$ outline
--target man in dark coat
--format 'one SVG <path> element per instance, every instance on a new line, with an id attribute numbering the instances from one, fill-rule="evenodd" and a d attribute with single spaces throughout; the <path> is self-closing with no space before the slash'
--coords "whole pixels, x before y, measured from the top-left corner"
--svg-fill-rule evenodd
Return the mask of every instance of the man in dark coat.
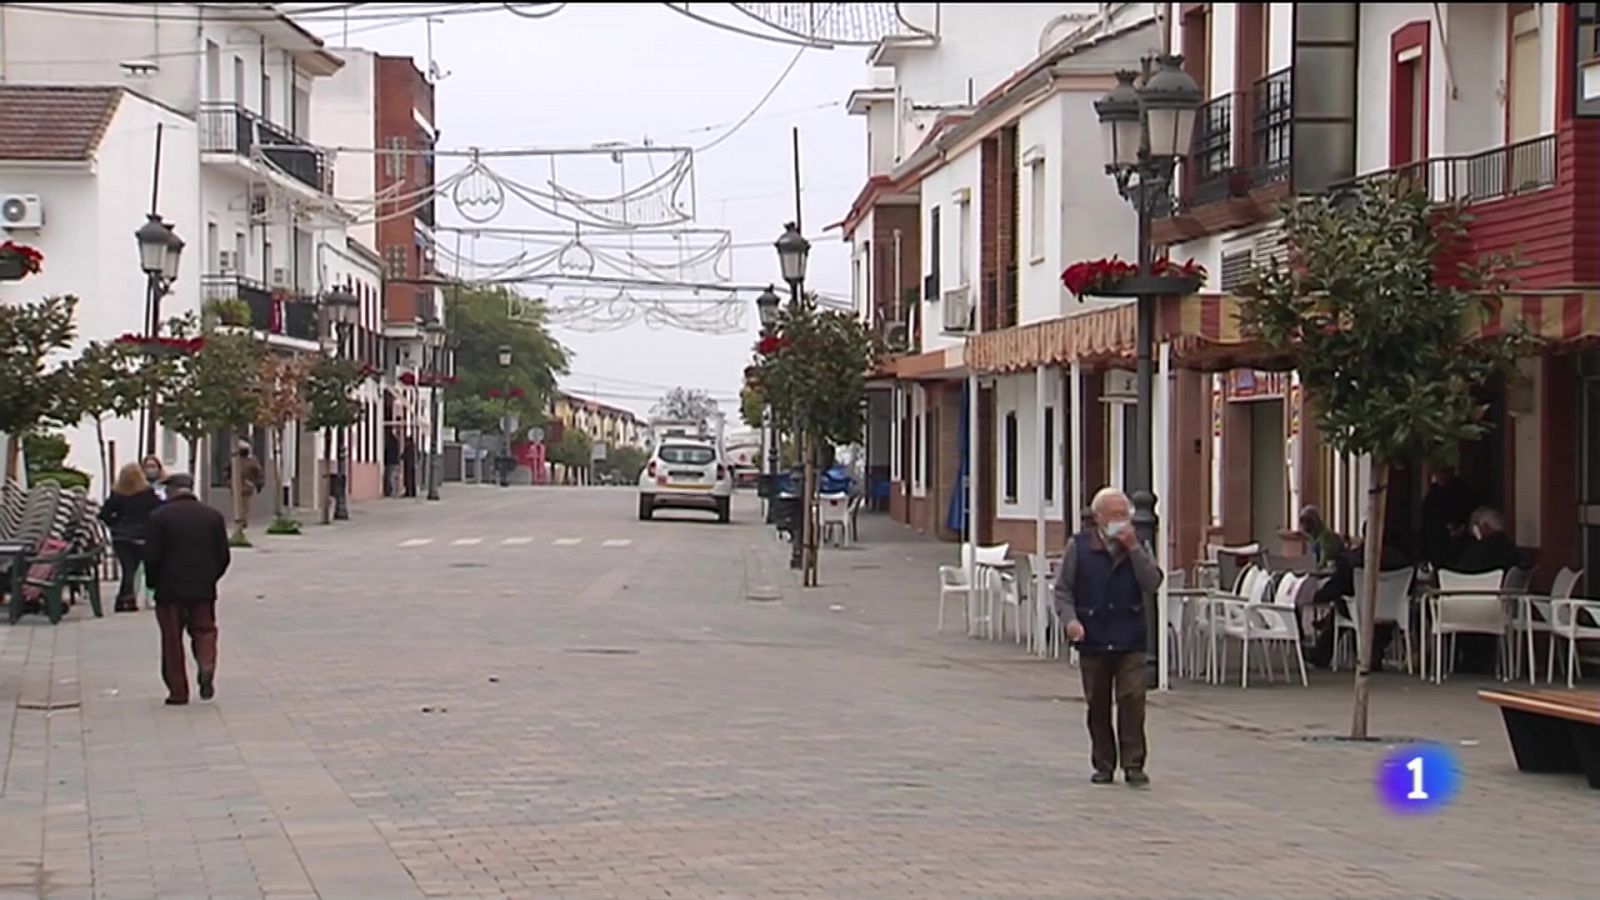
<path id="1" fill-rule="evenodd" d="M 1120 491 L 1109 487 L 1097 492 L 1091 505 L 1095 522 L 1075 535 L 1065 549 L 1054 587 L 1055 607 L 1069 640 L 1077 645 L 1092 748 L 1093 784 L 1111 784 L 1119 761 L 1130 786 L 1147 786 L 1145 722 L 1147 615 L 1153 615 L 1155 593 L 1164 574 L 1133 531 L 1129 499 Z"/>
<path id="2" fill-rule="evenodd" d="M 151 517 L 145 547 L 147 582 L 154 594 L 161 635 L 162 673 L 168 692 L 167 705 L 186 705 L 189 693 L 183 643 L 184 631 L 189 633 L 198 673 L 200 699 L 210 700 L 214 694 L 218 632 L 215 613 L 217 584 L 229 567 L 231 557 L 225 520 L 220 512 L 198 501 L 193 492 L 193 477 L 179 472 L 168 478 L 169 501 Z"/>

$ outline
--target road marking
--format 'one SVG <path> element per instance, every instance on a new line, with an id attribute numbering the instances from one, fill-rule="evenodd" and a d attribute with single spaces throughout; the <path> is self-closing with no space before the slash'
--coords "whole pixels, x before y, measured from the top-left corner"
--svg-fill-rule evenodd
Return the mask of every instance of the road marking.
<path id="1" fill-rule="evenodd" d="M 617 548 L 630 546 L 632 542 L 628 539 L 610 539 L 603 542 L 603 547 L 612 547 Z"/>
<path id="2" fill-rule="evenodd" d="M 399 546 L 403 548 L 407 548 L 424 546 L 432 543 L 433 538 L 413 538 L 401 542 Z"/>
<path id="3" fill-rule="evenodd" d="M 503 540 L 501 545 L 524 545 L 529 544 L 533 541 L 533 537 L 511 537 Z"/>
<path id="4" fill-rule="evenodd" d="M 479 544 L 482 540 L 482 538 L 473 537 L 475 538 L 465 538 L 457 539 L 452 542 L 452 546 L 470 546 Z"/>
<path id="5" fill-rule="evenodd" d="M 560 538 L 553 541 L 554 546 L 575 546 L 581 543 L 583 539 L 581 538 Z"/>

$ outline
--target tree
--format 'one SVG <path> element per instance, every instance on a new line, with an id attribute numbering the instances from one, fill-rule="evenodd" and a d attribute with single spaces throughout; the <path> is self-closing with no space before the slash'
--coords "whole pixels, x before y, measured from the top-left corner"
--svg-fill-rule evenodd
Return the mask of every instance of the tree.
<path id="1" fill-rule="evenodd" d="M 791 430 L 800 437 L 805 473 L 803 497 L 814 496 L 820 447 L 854 443 L 860 439 L 865 417 L 863 401 L 867 373 L 874 368 L 882 346 L 858 319 L 844 312 L 820 311 L 807 302 L 782 309 L 776 327 L 756 343 L 756 362 L 746 377 L 771 407 L 775 423 Z M 817 582 L 817 534 L 808 503 L 802 503 L 804 583 L 813 587 Z"/>
<path id="2" fill-rule="evenodd" d="M 709 427 L 710 422 L 720 414 L 719 404 L 706 392 L 698 389 L 673 387 L 651 409 L 651 417 L 694 423 L 704 429 Z"/>
<path id="3" fill-rule="evenodd" d="M 257 421 L 262 403 L 258 374 L 267 351 L 265 344 L 246 331 L 218 331 L 207 334 L 199 351 L 181 359 L 162 411 L 164 422 L 187 440 L 190 472 L 194 473 L 199 440 L 220 433 L 228 434 L 230 458 L 243 430 Z M 238 465 L 231 465 L 231 496 L 237 524 L 235 539 L 242 542 L 244 514 L 242 483 Z M 192 327 L 179 323 L 178 328 Z"/>
<path id="4" fill-rule="evenodd" d="M 759 390 L 747 380 L 741 388 L 740 395 L 740 407 L 741 419 L 747 427 L 759 430 L 765 426 L 765 402 Z"/>
<path id="5" fill-rule="evenodd" d="M 90 418 L 94 424 L 104 485 L 109 486 L 113 481 L 104 429 L 106 417 L 127 418 L 136 415 L 145 405 L 149 397 L 161 391 L 176 371 L 178 362 L 172 357 L 146 355 L 135 343 L 119 339 L 111 342 L 92 342 L 66 367 L 62 392 L 58 397 L 57 421 L 65 426 Z"/>
<path id="6" fill-rule="evenodd" d="M 333 477 L 334 456 L 332 444 L 335 430 L 360 423 L 363 411 L 360 399 L 354 395 L 356 390 L 370 375 L 361 364 L 355 361 L 327 356 L 318 356 L 310 368 L 305 385 L 307 413 L 304 424 L 310 429 L 322 431 L 324 440 L 324 457 L 329 468 L 325 482 Z M 322 496 L 321 516 L 324 525 L 331 520 L 331 489 L 325 489 Z"/>
<path id="7" fill-rule="evenodd" d="M 283 460 L 283 437 L 285 429 L 305 416 L 308 410 L 305 387 L 317 358 L 297 355 L 290 356 L 268 353 L 260 361 L 257 372 L 257 390 L 260 396 L 255 424 L 267 428 L 269 461 L 276 485 L 284 485 Z M 285 519 L 282 489 L 274 490 L 273 505 L 275 524 Z"/>
<path id="8" fill-rule="evenodd" d="M 46 422 L 55 420 L 59 410 L 59 398 L 65 394 L 70 377 L 69 367 L 55 360 L 57 355 L 71 347 L 76 335 L 75 320 L 76 297 L 57 296 L 30 303 L 0 303 L 0 429 L 9 439 L 4 469 L 6 479 L 18 476 L 17 462 L 23 440 Z"/>
<path id="9" fill-rule="evenodd" d="M 559 375 L 568 372 L 568 351 L 549 334 L 538 307 L 508 288 L 457 285 L 447 292 L 447 321 L 453 346 L 456 382 L 446 389 L 446 415 L 452 427 L 498 432 L 500 418 L 508 409 L 516 414 L 523 428 L 544 423 L 547 405 Z M 504 394 L 508 387 L 522 387 L 524 397 L 489 399 L 491 389 Z M 499 349 L 506 344 L 513 353 L 510 367 L 499 366 Z M 510 313 L 514 307 L 520 312 L 515 319 Z"/>
<path id="10" fill-rule="evenodd" d="M 1390 467 L 1410 462 L 1447 462 L 1460 442 L 1476 440 L 1490 429 L 1474 390 L 1511 367 L 1528 342 L 1520 331 L 1485 339 L 1464 328 L 1499 305 L 1511 264 L 1502 258 L 1474 259 L 1463 251 L 1467 218 L 1459 207 L 1439 207 L 1409 181 L 1368 184 L 1356 191 L 1299 200 L 1285 211 L 1289 265 L 1256 271 L 1241 318 L 1269 347 L 1292 356 L 1324 439 L 1342 453 L 1367 456 L 1373 469 L 1367 511 L 1359 664 L 1355 680 L 1351 737 L 1365 740 L 1368 728 L 1369 672 Z"/>
<path id="11" fill-rule="evenodd" d="M 615 474 L 621 483 L 634 483 L 648 461 L 648 454 L 638 447 L 626 446 L 609 448 L 607 458 L 602 464 L 603 470 Z"/>
<path id="12" fill-rule="evenodd" d="M 592 442 L 590 436 L 575 428 L 565 428 L 561 438 L 551 450 L 549 459 L 572 470 L 581 471 L 590 467 Z"/>

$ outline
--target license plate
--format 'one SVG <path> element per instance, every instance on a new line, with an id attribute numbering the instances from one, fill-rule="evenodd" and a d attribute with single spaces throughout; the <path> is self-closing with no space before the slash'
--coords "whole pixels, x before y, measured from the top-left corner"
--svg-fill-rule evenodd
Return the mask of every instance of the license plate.
<path id="1" fill-rule="evenodd" d="M 673 480 L 684 481 L 695 481 L 699 480 L 703 477 L 701 473 L 692 471 L 679 471 L 669 471 L 670 476 Z"/>

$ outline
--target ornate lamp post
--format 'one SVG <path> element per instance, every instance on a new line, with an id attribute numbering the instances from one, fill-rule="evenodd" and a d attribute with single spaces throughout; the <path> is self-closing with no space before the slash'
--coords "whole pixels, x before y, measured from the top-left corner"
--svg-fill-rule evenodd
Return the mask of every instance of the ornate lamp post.
<path id="1" fill-rule="evenodd" d="M 428 352 L 428 369 L 430 388 L 430 445 L 427 477 L 428 481 L 426 499 L 430 501 L 440 501 L 439 489 L 440 471 L 440 438 L 442 431 L 440 419 L 440 396 L 445 376 L 443 361 L 444 349 L 447 338 L 447 329 L 439 320 L 431 319 L 424 328 L 424 342 Z"/>
<path id="2" fill-rule="evenodd" d="M 796 222 L 790 222 L 785 225 L 784 231 L 774 244 L 779 258 L 781 274 L 791 289 L 791 303 L 797 308 L 805 302 L 803 289 L 807 266 L 810 244 L 801 233 Z M 791 568 L 800 569 L 803 564 L 804 547 L 812 526 L 811 497 L 806 495 L 808 486 L 802 485 L 798 502 L 800 527 L 792 531 Z M 806 435 L 796 435 L 800 441 L 802 464 L 809 461 L 804 458 L 810 447 Z M 776 314 L 776 306 L 772 306 L 774 318 Z"/>
<path id="3" fill-rule="evenodd" d="M 512 464 L 511 453 L 511 440 L 515 426 L 511 420 L 511 400 L 510 369 L 513 351 L 511 345 L 499 345 L 497 359 L 504 374 L 505 388 L 503 393 L 504 403 L 504 410 L 501 421 L 503 440 L 501 459 L 498 466 L 500 478 L 499 483 L 501 487 L 508 487 Z"/>
<path id="4" fill-rule="evenodd" d="M 147 287 L 145 318 L 145 336 L 152 340 L 160 335 L 160 300 L 169 292 L 178 275 L 182 252 L 185 244 L 160 216 L 152 212 L 148 215 L 146 223 L 136 230 L 135 235 L 138 247 L 141 268 L 146 277 Z M 147 399 L 144 428 L 144 455 L 156 454 L 156 436 L 158 412 L 158 399 L 153 392 Z"/>
<path id="5" fill-rule="evenodd" d="M 1150 238 L 1151 218 L 1170 207 L 1177 161 L 1190 151 L 1201 94 L 1196 82 L 1181 69 L 1182 56 L 1162 55 L 1145 58 L 1142 72 L 1118 71 L 1116 87 L 1094 104 L 1105 140 L 1106 172 L 1115 179 L 1119 193 L 1134 206 L 1137 216 L 1137 259 L 1140 273 L 1128 293 L 1137 298 L 1136 356 L 1136 428 L 1134 438 L 1134 464 L 1127 483 L 1135 529 L 1152 554 L 1158 554 L 1158 522 L 1155 510 L 1152 433 L 1153 387 L 1152 354 L 1155 337 L 1155 315 L 1163 281 L 1154 277 Z M 1158 616 L 1147 615 L 1148 647 L 1158 646 Z M 1152 666 L 1156 663 L 1156 654 L 1149 655 Z"/>
<path id="6" fill-rule="evenodd" d="M 763 412 L 763 425 L 766 450 L 763 481 L 765 485 L 766 515 L 766 524 L 774 524 L 776 520 L 775 509 L 776 478 L 779 458 L 778 433 L 770 403 L 766 403 Z M 763 335 L 771 334 L 777 325 L 781 301 L 770 284 L 755 300 Z"/>
<path id="7" fill-rule="evenodd" d="M 359 315 L 359 300 L 344 286 L 336 286 L 324 294 L 321 301 L 324 314 L 333 332 L 336 358 L 345 359 L 350 355 L 350 334 Z M 333 500 L 333 520 L 348 520 L 349 516 L 347 497 L 348 473 L 348 427 L 339 427 L 338 432 L 338 447 L 335 453 L 336 461 L 336 471 L 330 474 L 330 490 Z"/>

